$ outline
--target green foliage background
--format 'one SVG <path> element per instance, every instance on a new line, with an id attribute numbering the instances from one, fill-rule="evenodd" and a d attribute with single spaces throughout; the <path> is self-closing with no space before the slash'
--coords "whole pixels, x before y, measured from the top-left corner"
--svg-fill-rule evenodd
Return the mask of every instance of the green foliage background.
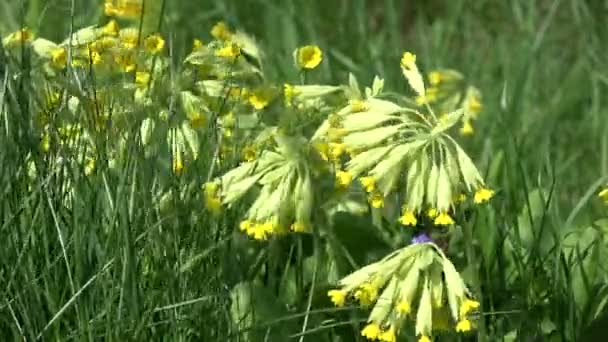
<path id="1" fill-rule="evenodd" d="M 606 271 L 606 207 L 594 196 L 608 177 L 608 56 L 607 2 L 603 1 L 558 0 L 546 1 L 411 1 L 317 0 L 295 1 L 248 0 L 168 1 L 162 12 L 162 30 L 176 63 L 189 52 L 193 38 L 209 39 L 208 29 L 219 19 L 254 36 L 266 52 L 268 77 L 272 80 L 299 80 L 290 55 L 296 47 L 310 43 L 319 44 L 327 57 L 313 76 L 314 81 L 336 84 L 345 82 L 350 71 L 365 85 L 377 74 L 385 78 L 387 88 L 408 91 L 397 64 L 405 49 L 416 52 L 422 70 L 445 67 L 460 70 L 483 91 L 484 110 L 477 123 L 475 135 L 463 143 L 497 193 L 490 206 L 472 213 L 477 257 L 463 272 L 475 292 L 483 294 L 482 332 L 463 339 L 518 341 L 586 341 L 602 335 L 603 308 L 608 298 Z M 313 239 L 296 237 L 267 244 L 253 243 L 237 231 L 238 209 L 213 218 L 204 212 L 198 189 L 186 189 L 161 212 L 157 208 L 156 183 L 161 172 L 136 147 L 130 151 L 127 166 L 119 176 L 100 173 L 85 179 L 67 165 L 61 175 L 49 171 L 31 187 L 23 161 L 37 143 L 28 133 L 28 90 L 36 87 L 0 61 L 0 104 L 9 114 L 0 123 L 0 340 L 124 340 L 281 341 L 285 340 L 362 341 L 357 331 L 366 314 L 353 308 L 333 309 L 325 296 L 329 282 L 310 286 L 313 277 L 330 281 L 391 251 L 369 222 L 342 215 L 334 224 L 336 249 L 344 250 L 344 268 L 312 271 Z M 1 0 L 0 5 L 0 36 L 15 30 L 23 24 L 47 39 L 62 40 L 70 29 L 103 22 L 102 4 L 87 0 L 23 1 Z M 77 203 L 71 210 L 60 205 L 65 182 L 73 184 Z M 209 167 L 202 159 L 187 176 L 205 181 Z M 5 84 L 15 81 L 23 90 L 10 95 Z M 455 257 L 464 266 L 464 253 Z M 326 258 L 333 249 L 320 251 Z"/>

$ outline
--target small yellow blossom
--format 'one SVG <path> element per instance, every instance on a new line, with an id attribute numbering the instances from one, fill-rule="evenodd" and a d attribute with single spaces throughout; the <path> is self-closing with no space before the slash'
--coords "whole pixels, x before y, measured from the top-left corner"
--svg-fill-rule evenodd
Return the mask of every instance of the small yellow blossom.
<path id="1" fill-rule="evenodd" d="M 139 32 L 137 28 L 131 28 L 125 28 L 119 31 L 119 39 L 122 46 L 126 49 L 133 49 L 138 46 L 139 40 Z"/>
<path id="2" fill-rule="evenodd" d="M 252 92 L 251 93 L 248 98 L 249 103 L 257 110 L 261 110 L 267 107 L 270 101 L 270 97 L 268 93 L 268 92 L 261 90 L 260 91 L 256 91 Z"/>
<path id="3" fill-rule="evenodd" d="M 344 189 L 348 187 L 352 181 L 352 174 L 347 171 L 338 171 L 336 174 L 336 187 L 339 189 Z"/>
<path id="4" fill-rule="evenodd" d="M 329 156 L 331 160 L 339 160 L 340 157 L 344 154 L 345 150 L 345 145 L 342 143 L 336 143 L 332 142 L 330 143 L 329 144 Z"/>
<path id="5" fill-rule="evenodd" d="M 477 114 L 480 113 L 483 107 L 478 96 L 471 96 L 468 100 L 467 107 L 469 112 L 473 114 Z"/>
<path id="6" fill-rule="evenodd" d="M 474 202 L 475 204 L 479 204 L 487 201 L 493 196 L 494 192 L 494 191 L 484 187 L 481 187 L 475 192 L 474 197 Z"/>
<path id="7" fill-rule="evenodd" d="M 323 58 L 323 55 L 321 50 L 318 46 L 314 45 L 308 45 L 298 48 L 296 51 L 296 63 L 299 68 L 304 69 L 313 69 L 317 67 L 321 62 Z"/>
<path id="8" fill-rule="evenodd" d="M 437 209 L 433 208 L 429 208 L 426 213 L 427 217 L 434 219 L 436 216 L 437 218 L 438 213 Z"/>
<path id="9" fill-rule="evenodd" d="M 461 304 L 460 311 L 460 316 L 462 317 L 466 315 L 473 310 L 479 308 L 480 304 L 480 303 L 474 300 L 469 299 L 465 299 Z"/>
<path id="10" fill-rule="evenodd" d="M 391 326 L 389 329 L 381 333 L 378 338 L 380 341 L 387 342 L 395 342 L 396 340 L 396 334 L 394 326 Z"/>
<path id="11" fill-rule="evenodd" d="M 252 230 L 255 224 L 252 221 L 248 220 L 245 220 L 241 221 L 239 226 L 240 230 L 244 232 L 248 232 Z"/>
<path id="12" fill-rule="evenodd" d="M 369 201 L 372 207 L 377 208 L 382 208 L 384 205 L 384 198 L 382 194 L 378 192 L 374 192 L 369 195 Z"/>
<path id="13" fill-rule="evenodd" d="M 374 284 L 370 283 L 366 283 L 362 285 L 361 284 L 360 288 L 355 291 L 354 295 L 355 299 L 357 299 L 361 305 L 365 307 L 369 306 L 375 302 L 377 298 L 378 294 L 378 288 Z"/>
<path id="14" fill-rule="evenodd" d="M 471 123 L 471 120 L 468 119 L 463 121 L 463 125 L 461 127 L 459 131 L 462 136 L 469 136 L 473 134 L 474 134 L 474 128 Z"/>
<path id="15" fill-rule="evenodd" d="M 266 240 L 268 236 L 268 235 L 272 234 L 275 230 L 275 224 L 271 221 L 266 221 L 268 222 L 255 224 L 249 235 L 253 237 L 254 239 L 259 240 Z"/>
<path id="16" fill-rule="evenodd" d="M 327 293 L 330 298 L 332 302 L 335 306 L 340 307 L 344 306 L 344 305 L 346 298 L 346 292 L 342 290 L 331 290 Z"/>
<path id="17" fill-rule="evenodd" d="M 211 34 L 215 39 L 222 40 L 230 40 L 233 34 L 228 27 L 225 22 L 221 21 L 220 21 L 213 26 L 211 30 Z"/>
<path id="18" fill-rule="evenodd" d="M 23 28 L 19 30 L 9 34 L 3 41 L 3 44 L 9 47 L 15 46 L 24 43 L 29 42 L 32 40 L 33 36 L 32 32 L 27 28 Z"/>
<path id="19" fill-rule="evenodd" d="M 141 71 L 137 71 L 135 77 L 135 82 L 139 87 L 143 87 L 147 86 L 150 81 L 151 76 L 149 72 Z"/>
<path id="20" fill-rule="evenodd" d="M 436 225 L 451 225 L 455 223 L 453 219 L 449 214 L 445 212 L 442 212 L 435 218 L 434 223 Z"/>
<path id="21" fill-rule="evenodd" d="M 360 180 L 361 183 L 366 192 L 369 193 L 373 192 L 376 188 L 376 182 L 374 177 L 372 176 L 367 176 L 365 177 L 361 177 Z"/>
<path id="22" fill-rule="evenodd" d="M 114 37 L 118 35 L 119 30 L 119 26 L 115 19 L 111 19 L 107 24 L 102 27 L 102 34 L 107 36 L 111 36 Z"/>
<path id="23" fill-rule="evenodd" d="M 116 64 L 121 67 L 122 71 L 125 72 L 129 73 L 130 72 L 135 71 L 137 65 L 136 64 L 135 56 L 132 52 L 124 51 L 123 52 L 116 55 L 115 55 L 114 59 Z"/>
<path id="24" fill-rule="evenodd" d="M 405 210 L 402 216 L 400 217 L 399 222 L 404 225 L 407 226 L 416 226 L 417 222 L 417 219 L 413 211 L 409 210 Z"/>
<path id="25" fill-rule="evenodd" d="M 464 319 L 460 321 L 459 321 L 456 326 L 456 331 L 459 332 L 467 332 L 471 330 L 471 323 L 468 319 Z"/>
<path id="26" fill-rule="evenodd" d="M 105 0 L 104 9 L 105 15 L 109 16 L 113 16 L 129 18 L 136 18 L 142 14 L 143 8 L 143 0 Z"/>
<path id="27" fill-rule="evenodd" d="M 411 307 L 409 302 L 406 300 L 404 299 L 400 301 L 397 306 L 397 311 L 400 316 L 404 316 L 408 315 L 411 311 Z"/>
<path id="28" fill-rule="evenodd" d="M 57 67 L 58 68 L 64 68 L 67 64 L 67 52 L 65 48 L 56 48 L 52 49 L 51 54 L 51 59 L 53 66 Z"/>
<path id="29" fill-rule="evenodd" d="M 241 55 L 241 51 L 240 47 L 236 44 L 228 42 L 222 48 L 218 49 L 215 53 L 216 56 L 219 57 L 230 59 L 234 59 Z"/>
<path id="30" fill-rule="evenodd" d="M 152 54 L 156 54 L 162 51 L 164 47 L 165 43 L 164 39 L 159 35 L 157 34 L 153 34 L 155 35 L 148 36 L 144 41 L 144 46 L 147 52 Z"/>
<path id="31" fill-rule="evenodd" d="M 202 40 L 198 39 L 194 39 L 193 42 L 192 47 L 193 51 L 196 51 L 202 49 L 204 46 L 204 44 Z"/>
<path id="32" fill-rule="evenodd" d="M 351 112 L 355 113 L 360 112 L 366 111 L 368 108 L 368 107 L 365 101 L 361 100 L 351 100 L 350 103 L 349 102 Z"/>
<path id="33" fill-rule="evenodd" d="M 361 331 L 361 335 L 365 337 L 370 340 L 376 340 L 380 337 L 381 331 L 379 325 L 376 323 L 372 322 L 365 326 L 363 330 Z"/>
<path id="34" fill-rule="evenodd" d="M 443 78 L 442 75 L 442 73 L 438 71 L 431 71 L 428 75 L 428 77 L 430 85 L 435 86 L 439 85 L 441 82 Z"/>
<path id="35" fill-rule="evenodd" d="M 431 342 L 431 339 L 427 336 L 426 335 L 422 335 L 418 340 L 418 342 Z"/>
<path id="36" fill-rule="evenodd" d="M 416 68 L 416 55 L 413 54 L 409 52 L 405 52 L 402 57 L 401 61 L 401 65 L 406 69 L 411 70 Z"/>

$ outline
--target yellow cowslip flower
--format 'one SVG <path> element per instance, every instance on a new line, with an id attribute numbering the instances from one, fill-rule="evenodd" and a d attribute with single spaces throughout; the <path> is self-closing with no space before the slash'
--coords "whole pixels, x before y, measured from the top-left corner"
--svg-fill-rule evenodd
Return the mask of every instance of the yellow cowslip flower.
<path id="1" fill-rule="evenodd" d="M 374 340 L 378 339 L 381 332 L 380 328 L 378 324 L 374 322 L 373 322 L 366 325 L 363 330 L 362 328 L 361 334 L 364 338 L 365 337 L 370 340 Z"/>
<path id="2" fill-rule="evenodd" d="M 285 102 L 288 107 L 290 107 L 294 98 L 300 94 L 300 91 L 296 89 L 293 85 L 285 83 L 283 87 L 284 93 Z"/>
<path id="3" fill-rule="evenodd" d="M 210 33 L 215 39 L 222 40 L 230 40 L 233 35 L 233 34 L 225 23 L 226 22 L 220 21 L 215 24 L 212 28 Z"/>
<path id="4" fill-rule="evenodd" d="M 409 210 L 405 210 L 402 216 L 400 217 L 399 222 L 404 225 L 407 226 L 416 226 L 417 222 L 417 219 L 413 211 Z"/>
<path id="5" fill-rule="evenodd" d="M 165 43 L 164 39 L 158 34 L 154 34 L 149 36 L 144 40 L 144 44 L 145 50 L 149 53 L 153 54 L 157 54 L 163 50 Z"/>
<path id="6" fill-rule="evenodd" d="M 120 67 L 123 72 L 127 72 L 128 73 L 136 70 L 136 61 L 135 56 L 132 52 L 126 51 L 122 51 L 122 52 L 115 55 L 114 59 L 116 64 Z"/>
<path id="7" fill-rule="evenodd" d="M 146 87 L 150 81 L 151 76 L 149 72 L 143 71 L 137 71 L 135 77 L 135 83 L 140 87 Z"/>
<path id="8" fill-rule="evenodd" d="M 336 174 L 336 188 L 340 189 L 344 189 L 348 187 L 352 181 L 352 174 L 347 171 L 338 171 Z"/>
<path id="9" fill-rule="evenodd" d="M 33 36 L 32 32 L 27 28 L 23 28 L 19 30 L 11 33 L 3 39 L 3 44 L 7 46 L 8 47 L 16 46 L 24 43 L 29 42 L 32 40 Z"/>
<path id="10" fill-rule="evenodd" d="M 105 15 L 110 16 L 114 16 L 128 18 L 136 18 L 140 16 L 143 10 L 143 0 L 105 0 L 104 9 Z"/>
<path id="11" fill-rule="evenodd" d="M 443 77 L 442 78 L 442 73 L 438 71 L 431 71 L 430 73 L 429 71 L 428 77 L 430 85 L 435 86 L 439 85 L 442 81 Z"/>
<path id="12" fill-rule="evenodd" d="M 115 37 L 118 35 L 119 31 L 119 26 L 115 19 L 111 19 L 107 24 L 103 26 L 101 31 L 103 35 Z"/>
<path id="13" fill-rule="evenodd" d="M 395 342 L 396 340 L 396 334 L 394 326 L 391 326 L 389 329 L 381 333 L 378 337 L 379 340 L 385 342 Z"/>
<path id="14" fill-rule="evenodd" d="M 270 234 L 271 235 L 275 230 L 276 226 L 273 222 L 269 220 L 268 222 L 255 224 L 250 235 L 251 236 L 255 239 L 258 240 L 266 240 Z"/>
<path id="15" fill-rule="evenodd" d="M 484 187 L 481 187 L 475 192 L 474 197 L 474 202 L 475 204 L 479 204 L 487 201 L 493 196 L 494 192 L 494 191 Z"/>
<path id="16" fill-rule="evenodd" d="M 192 46 L 192 50 L 195 51 L 202 49 L 204 46 L 204 44 L 202 40 L 198 39 L 194 39 L 193 42 Z"/>
<path id="17" fill-rule="evenodd" d="M 361 100 L 351 100 L 350 102 L 349 100 L 350 109 L 352 113 L 362 112 L 367 110 L 368 108 L 367 104 L 365 101 Z"/>
<path id="18" fill-rule="evenodd" d="M 317 142 L 313 145 L 316 150 L 324 161 L 329 161 L 329 146 L 327 143 L 323 142 Z"/>
<path id="19" fill-rule="evenodd" d="M 455 223 L 455 222 L 451 216 L 447 213 L 446 212 L 442 212 L 435 218 L 434 223 L 436 225 L 451 225 Z"/>
<path id="20" fill-rule="evenodd" d="M 248 233 L 254 229 L 255 223 L 249 220 L 244 220 L 240 222 L 239 227 L 240 230 L 246 233 Z"/>
<path id="21" fill-rule="evenodd" d="M 467 319 L 463 319 L 457 323 L 456 328 L 455 328 L 457 332 L 467 332 L 471 330 L 471 322 Z"/>
<path id="22" fill-rule="evenodd" d="M 418 342 L 431 342 L 431 340 L 428 336 L 424 335 L 422 335 L 418 340 Z"/>
<path id="23" fill-rule="evenodd" d="M 59 47 L 51 50 L 51 61 L 53 66 L 59 68 L 64 68 L 67 64 L 67 52 L 65 48 Z"/>
<path id="24" fill-rule="evenodd" d="M 295 222 L 290 226 L 290 230 L 294 232 L 299 233 L 307 232 L 308 230 L 308 228 L 306 224 L 302 222 Z"/>
<path id="25" fill-rule="evenodd" d="M 340 307 L 344 306 L 344 305 L 346 298 L 347 293 L 345 291 L 341 290 L 331 290 L 327 293 L 330 298 L 330 299 L 335 306 Z"/>
<path id="26" fill-rule="evenodd" d="M 255 146 L 253 145 L 248 145 L 243 148 L 242 153 L 243 158 L 246 162 L 250 162 L 254 161 L 257 157 L 257 150 Z"/>
<path id="27" fill-rule="evenodd" d="M 207 117 L 203 114 L 200 112 L 196 111 L 194 112 L 188 113 L 188 117 L 190 124 L 191 128 L 199 128 L 204 126 L 207 122 Z"/>
<path id="28" fill-rule="evenodd" d="M 119 31 L 119 40 L 121 44 L 122 47 L 129 50 L 136 48 L 139 42 L 139 32 L 137 28 L 134 28 L 130 27 L 132 28 L 125 28 Z"/>
<path id="29" fill-rule="evenodd" d="M 404 299 L 400 301 L 397 306 L 397 311 L 400 316 L 404 316 L 408 315 L 411 311 L 411 306 L 409 302 L 406 300 Z"/>
<path id="30" fill-rule="evenodd" d="M 429 208 L 426 213 L 427 217 L 433 219 L 437 217 L 438 213 L 437 209 L 433 208 Z"/>
<path id="31" fill-rule="evenodd" d="M 248 97 L 248 102 L 257 110 L 261 110 L 267 107 L 270 101 L 270 97 L 268 93 L 263 91 L 253 91 Z"/>
<path id="32" fill-rule="evenodd" d="M 412 70 L 412 69 L 416 68 L 416 55 L 413 54 L 409 52 L 405 52 L 402 57 L 401 62 L 400 62 L 403 67 L 408 70 Z"/>
<path id="33" fill-rule="evenodd" d="M 374 192 L 370 194 L 368 199 L 372 207 L 377 208 L 382 208 L 384 205 L 384 198 L 382 194 L 378 192 Z"/>
<path id="34" fill-rule="evenodd" d="M 301 69 L 313 69 L 317 67 L 321 63 L 323 58 L 323 54 L 320 48 L 316 45 L 309 45 L 298 48 L 295 53 L 296 57 L 296 65 Z"/>
<path id="35" fill-rule="evenodd" d="M 373 192 L 376 188 L 376 182 L 374 177 L 372 176 L 371 176 L 360 177 L 360 181 L 364 189 L 367 193 L 369 193 Z"/>
<path id="36" fill-rule="evenodd" d="M 378 294 L 378 288 L 374 284 L 370 283 L 365 283 L 356 290 L 354 294 L 354 298 L 358 300 L 361 305 L 365 307 L 369 306 L 375 302 L 377 298 Z"/>
<path id="37" fill-rule="evenodd" d="M 471 123 L 471 120 L 469 119 L 463 121 L 463 124 L 459 131 L 462 136 L 469 136 L 474 134 L 474 128 Z"/>
<path id="38" fill-rule="evenodd" d="M 241 50 L 239 46 L 237 44 L 233 43 L 227 42 L 223 47 L 215 51 L 215 56 L 230 59 L 234 59 L 241 55 Z"/>
<path id="39" fill-rule="evenodd" d="M 113 37 L 107 36 L 98 39 L 93 42 L 89 45 L 89 49 L 90 49 L 99 53 L 102 53 L 108 50 L 115 48 L 118 44 L 118 39 Z"/>
<path id="40" fill-rule="evenodd" d="M 474 300 L 469 299 L 465 299 L 461 304 L 459 312 L 461 317 L 465 316 L 470 312 L 480 307 L 480 303 Z"/>
<path id="41" fill-rule="evenodd" d="M 604 202 L 608 204 L 608 187 L 602 190 L 598 193 L 598 197 L 600 197 Z"/>
<path id="42" fill-rule="evenodd" d="M 345 145 L 342 143 L 329 142 L 329 156 L 331 160 L 339 160 L 340 157 L 344 154 L 345 150 Z"/>
<path id="43" fill-rule="evenodd" d="M 473 114 L 477 114 L 480 113 L 483 107 L 478 96 L 472 96 L 468 99 L 467 103 L 467 107 L 469 112 Z"/>

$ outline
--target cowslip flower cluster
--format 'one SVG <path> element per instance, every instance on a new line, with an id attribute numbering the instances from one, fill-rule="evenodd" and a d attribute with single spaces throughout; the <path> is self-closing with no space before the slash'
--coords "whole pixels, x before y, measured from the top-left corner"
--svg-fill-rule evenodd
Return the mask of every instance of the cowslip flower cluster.
<path id="1" fill-rule="evenodd" d="M 371 310 L 367 323 L 361 331 L 361 335 L 373 341 L 394 342 L 402 329 L 412 322 L 419 342 L 430 341 L 433 331 L 451 326 L 455 332 L 469 332 L 474 325 L 470 319 L 470 314 L 481 305 L 472 298 L 462 279 L 451 262 L 439 248 L 426 236 L 415 237 L 414 243 L 390 254 L 381 260 L 366 266 L 341 279 L 338 284 L 339 288 L 329 291 L 328 295 L 333 303 L 339 307 L 352 300 Z"/>

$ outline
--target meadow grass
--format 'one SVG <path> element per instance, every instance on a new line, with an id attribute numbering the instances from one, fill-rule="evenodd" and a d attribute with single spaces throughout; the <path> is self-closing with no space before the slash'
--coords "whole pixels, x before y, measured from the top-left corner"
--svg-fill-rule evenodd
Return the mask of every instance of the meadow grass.
<path id="1" fill-rule="evenodd" d="M 471 252 L 454 255 L 456 265 L 468 265 L 461 273 L 483 302 L 477 332 L 458 339 L 494 341 L 583 341 L 600 329 L 608 294 L 605 261 L 606 207 L 595 197 L 600 187 L 608 181 L 608 76 L 606 6 L 600 1 L 555 0 L 551 1 L 325 1 L 219 0 L 211 1 L 171 1 L 163 5 L 161 28 L 175 64 L 188 54 L 192 39 L 208 37 L 208 29 L 220 19 L 253 35 L 266 53 L 265 73 L 270 81 L 300 81 L 290 55 L 299 45 L 318 44 L 327 57 L 312 77 L 314 83 L 343 84 L 351 71 L 364 84 L 370 84 L 374 74 L 384 77 L 387 87 L 404 93 L 409 91 L 397 66 L 404 49 L 418 53 L 421 69 L 454 68 L 466 75 L 482 91 L 484 108 L 474 135 L 462 142 L 497 193 L 490 206 L 475 210 L 470 221 Z M 86 152 L 77 148 L 43 155 L 30 125 L 41 100 L 39 85 L 30 78 L 27 55 L 10 64 L 0 49 L 0 334 L 0 340 L 122 340 L 213 341 L 280 340 L 363 341 L 358 328 L 366 316 L 356 308 L 333 309 L 324 295 L 329 285 L 305 286 L 332 271 L 314 266 L 318 241 L 311 237 L 256 245 L 238 231 L 238 207 L 214 217 L 204 212 L 199 189 L 167 174 L 167 167 L 149 159 L 141 146 L 133 143 L 117 173 L 101 162 L 95 174 L 84 178 L 68 157 Z M 102 5 L 85 0 L 25 1 L 0 1 L 0 37 L 25 25 L 48 39 L 61 40 L 74 28 L 102 22 Z M 201 183 L 209 179 L 215 143 L 212 136 L 201 144 L 202 157 L 186 173 Z M 357 250 L 370 223 L 345 220 L 336 227 L 349 235 L 341 243 Z M 359 267 L 391 250 L 380 241 L 364 241 L 370 252 L 351 261 Z M 257 318 L 235 323 L 235 301 L 250 305 Z M 159 207 L 160 193 L 171 190 L 175 194 Z M 38 172 L 32 180 L 29 160 Z M 104 160 L 104 148 L 98 148 L 99 160 Z M 255 275 L 264 270 L 264 281 Z"/>

